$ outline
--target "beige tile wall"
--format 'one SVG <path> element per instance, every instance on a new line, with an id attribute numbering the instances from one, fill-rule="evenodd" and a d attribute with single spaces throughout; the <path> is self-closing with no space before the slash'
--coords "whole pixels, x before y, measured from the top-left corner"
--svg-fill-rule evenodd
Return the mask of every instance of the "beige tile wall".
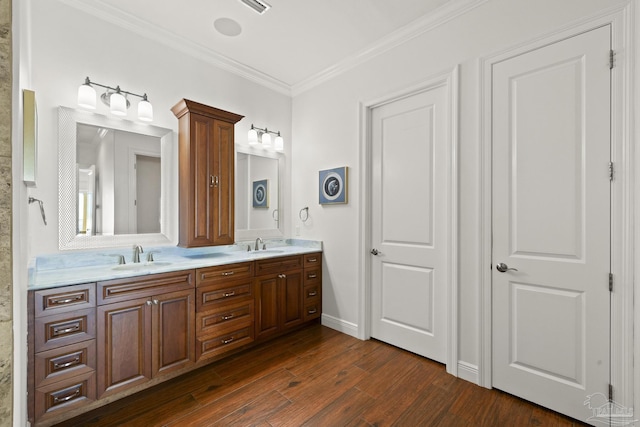
<path id="1" fill-rule="evenodd" d="M 12 98 L 11 13 L 11 0 L 0 0 L 0 426 L 12 426 L 12 401 L 12 370 L 13 345 L 12 326 L 12 286 L 11 217 L 12 195 L 11 187 L 12 183 L 11 160 L 11 124 L 12 116 L 11 112 Z"/>

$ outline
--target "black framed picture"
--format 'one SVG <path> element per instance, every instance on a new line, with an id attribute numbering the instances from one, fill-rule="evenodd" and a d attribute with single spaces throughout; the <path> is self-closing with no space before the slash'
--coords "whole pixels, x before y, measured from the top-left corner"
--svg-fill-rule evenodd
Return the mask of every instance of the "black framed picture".
<path id="1" fill-rule="evenodd" d="M 348 175 L 347 166 L 319 171 L 319 204 L 346 204 L 348 201 L 347 197 Z"/>
<path id="2" fill-rule="evenodd" d="M 253 189 L 252 193 L 253 197 L 253 208 L 268 208 L 268 180 L 253 181 Z"/>

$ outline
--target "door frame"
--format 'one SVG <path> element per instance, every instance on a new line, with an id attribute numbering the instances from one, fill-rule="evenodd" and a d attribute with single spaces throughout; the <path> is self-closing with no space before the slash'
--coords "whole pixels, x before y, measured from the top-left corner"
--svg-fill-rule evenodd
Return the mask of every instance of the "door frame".
<path id="1" fill-rule="evenodd" d="M 371 257 L 369 253 L 372 243 L 371 233 L 372 219 L 371 215 L 372 203 L 372 110 L 377 107 L 439 86 L 447 86 L 448 94 L 450 120 L 448 124 L 450 136 L 447 149 L 447 159 L 448 169 L 447 174 L 449 234 L 448 263 L 447 267 L 449 280 L 446 289 L 446 353 L 445 357 L 447 372 L 457 376 L 458 372 L 458 218 L 458 157 L 459 65 L 436 74 L 421 82 L 382 97 L 359 104 L 360 150 L 359 164 L 360 174 L 359 192 L 362 198 L 359 207 L 360 228 L 358 242 L 358 262 L 359 268 L 358 291 L 359 299 L 357 337 L 365 340 L 371 338 L 371 301 Z"/>
<path id="2" fill-rule="evenodd" d="M 633 69 L 638 47 L 633 44 L 633 22 L 640 14 L 634 10 L 638 0 L 630 0 L 625 4 L 607 10 L 596 16 L 573 23 L 557 30 L 490 56 L 481 58 L 480 75 L 480 110 L 482 117 L 479 124 L 481 163 L 479 171 L 480 193 L 479 267 L 478 330 L 478 384 L 492 389 L 492 281 L 491 277 L 492 251 L 492 109 L 491 97 L 492 89 L 492 65 L 518 55 L 606 25 L 611 25 L 611 42 L 616 56 L 611 76 L 611 158 L 614 165 L 614 177 L 611 189 L 611 268 L 614 279 L 614 289 L 611 302 L 611 382 L 614 393 L 614 401 L 628 408 L 634 408 L 634 384 L 633 380 L 634 344 L 633 278 L 634 274 L 634 202 L 634 175 L 636 155 L 633 145 L 634 121 L 639 116 L 633 111 L 634 93 Z"/>

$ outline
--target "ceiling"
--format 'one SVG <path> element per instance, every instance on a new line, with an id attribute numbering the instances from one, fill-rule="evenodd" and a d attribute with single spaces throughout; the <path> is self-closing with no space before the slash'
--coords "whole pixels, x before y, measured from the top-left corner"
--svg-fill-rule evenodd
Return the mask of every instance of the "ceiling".
<path id="1" fill-rule="evenodd" d="M 309 82 L 356 59 L 383 47 L 403 34 L 409 34 L 408 29 L 414 32 L 431 17 L 443 15 L 443 11 L 450 12 L 453 5 L 462 6 L 472 4 L 475 0 L 264 0 L 272 7 L 261 16 L 239 0 L 188 0 L 163 2 L 160 8 L 157 0 L 61 0 L 66 3 L 154 39 L 209 59 L 225 68 L 255 80 L 261 80 L 271 86 L 286 91 Z M 214 21 L 220 18 L 230 19 L 240 24 L 241 32 L 238 36 L 225 36 L 214 28 Z"/>

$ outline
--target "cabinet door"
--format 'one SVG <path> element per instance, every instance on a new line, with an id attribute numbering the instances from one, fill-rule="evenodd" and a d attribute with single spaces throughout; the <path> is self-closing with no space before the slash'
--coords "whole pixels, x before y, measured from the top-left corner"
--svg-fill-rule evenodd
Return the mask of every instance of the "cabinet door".
<path id="1" fill-rule="evenodd" d="M 285 273 L 281 275 L 281 307 L 280 311 L 282 326 L 285 329 L 294 327 L 304 322 L 303 299 L 303 276 L 301 271 Z"/>
<path id="2" fill-rule="evenodd" d="M 277 333 L 279 328 L 278 315 L 279 275 L 275 275 L 263 276 L 255 279 L 256 309 L 256 339 L 260 339 Z"/>
<path id="3" fill-rule="evenodd" d="M 193 290 L 186 290 L 159 295 L 153 298 L 153 319 L 152 350 L 153 358 L 152 371 L 154 377 L 159 374 L 169 372 L 187 367 L 195 362 L 195 303 Z"/>
<path id="4" fill-rule="evenodd" d="M 213 120 L 213 145 L 210 151 L 212 170 L 214 177 L 211 199 L 213 204 L 210 208 L 211 216 L 210 216 L 213 244 L 218 245 L 234 244 L 234 158 L 235 154 L 234 139 L 234 127 L 233 123 Z"/>
<path id="5" fill-rule="evenodd" d="M 210 219 L 212 215 L 211 209 L 214 205 L 211 196 L 216 172 L 212 164 L 214 139 L 213 130 L 214 119 L 196 114 L 190 114 L 191 141 L 189 141 L 190 161 L 189 165 L 181 165 L 180 174 L 186 174 L 190 185 L 185 188 L 181 186 L 180 202 L 181 206 L 181 212 L 187 212 L 186 218 L 181 217 L 180 222 L 184 225 L 188 225 L 186 246 L 208 246 L 213 244 L 214 236 Z M 183 193 L 188 190 L 188 194 Z"/>
<path id="6" fill-rule="evenodd" d="M 97 317 L 98 397 L 103 397 L 126 389 L 147 381 L 152 377 L 151 364 L 151 303 L 147 297 L 133 300 L 99 306 L 97 310 Z"/>

